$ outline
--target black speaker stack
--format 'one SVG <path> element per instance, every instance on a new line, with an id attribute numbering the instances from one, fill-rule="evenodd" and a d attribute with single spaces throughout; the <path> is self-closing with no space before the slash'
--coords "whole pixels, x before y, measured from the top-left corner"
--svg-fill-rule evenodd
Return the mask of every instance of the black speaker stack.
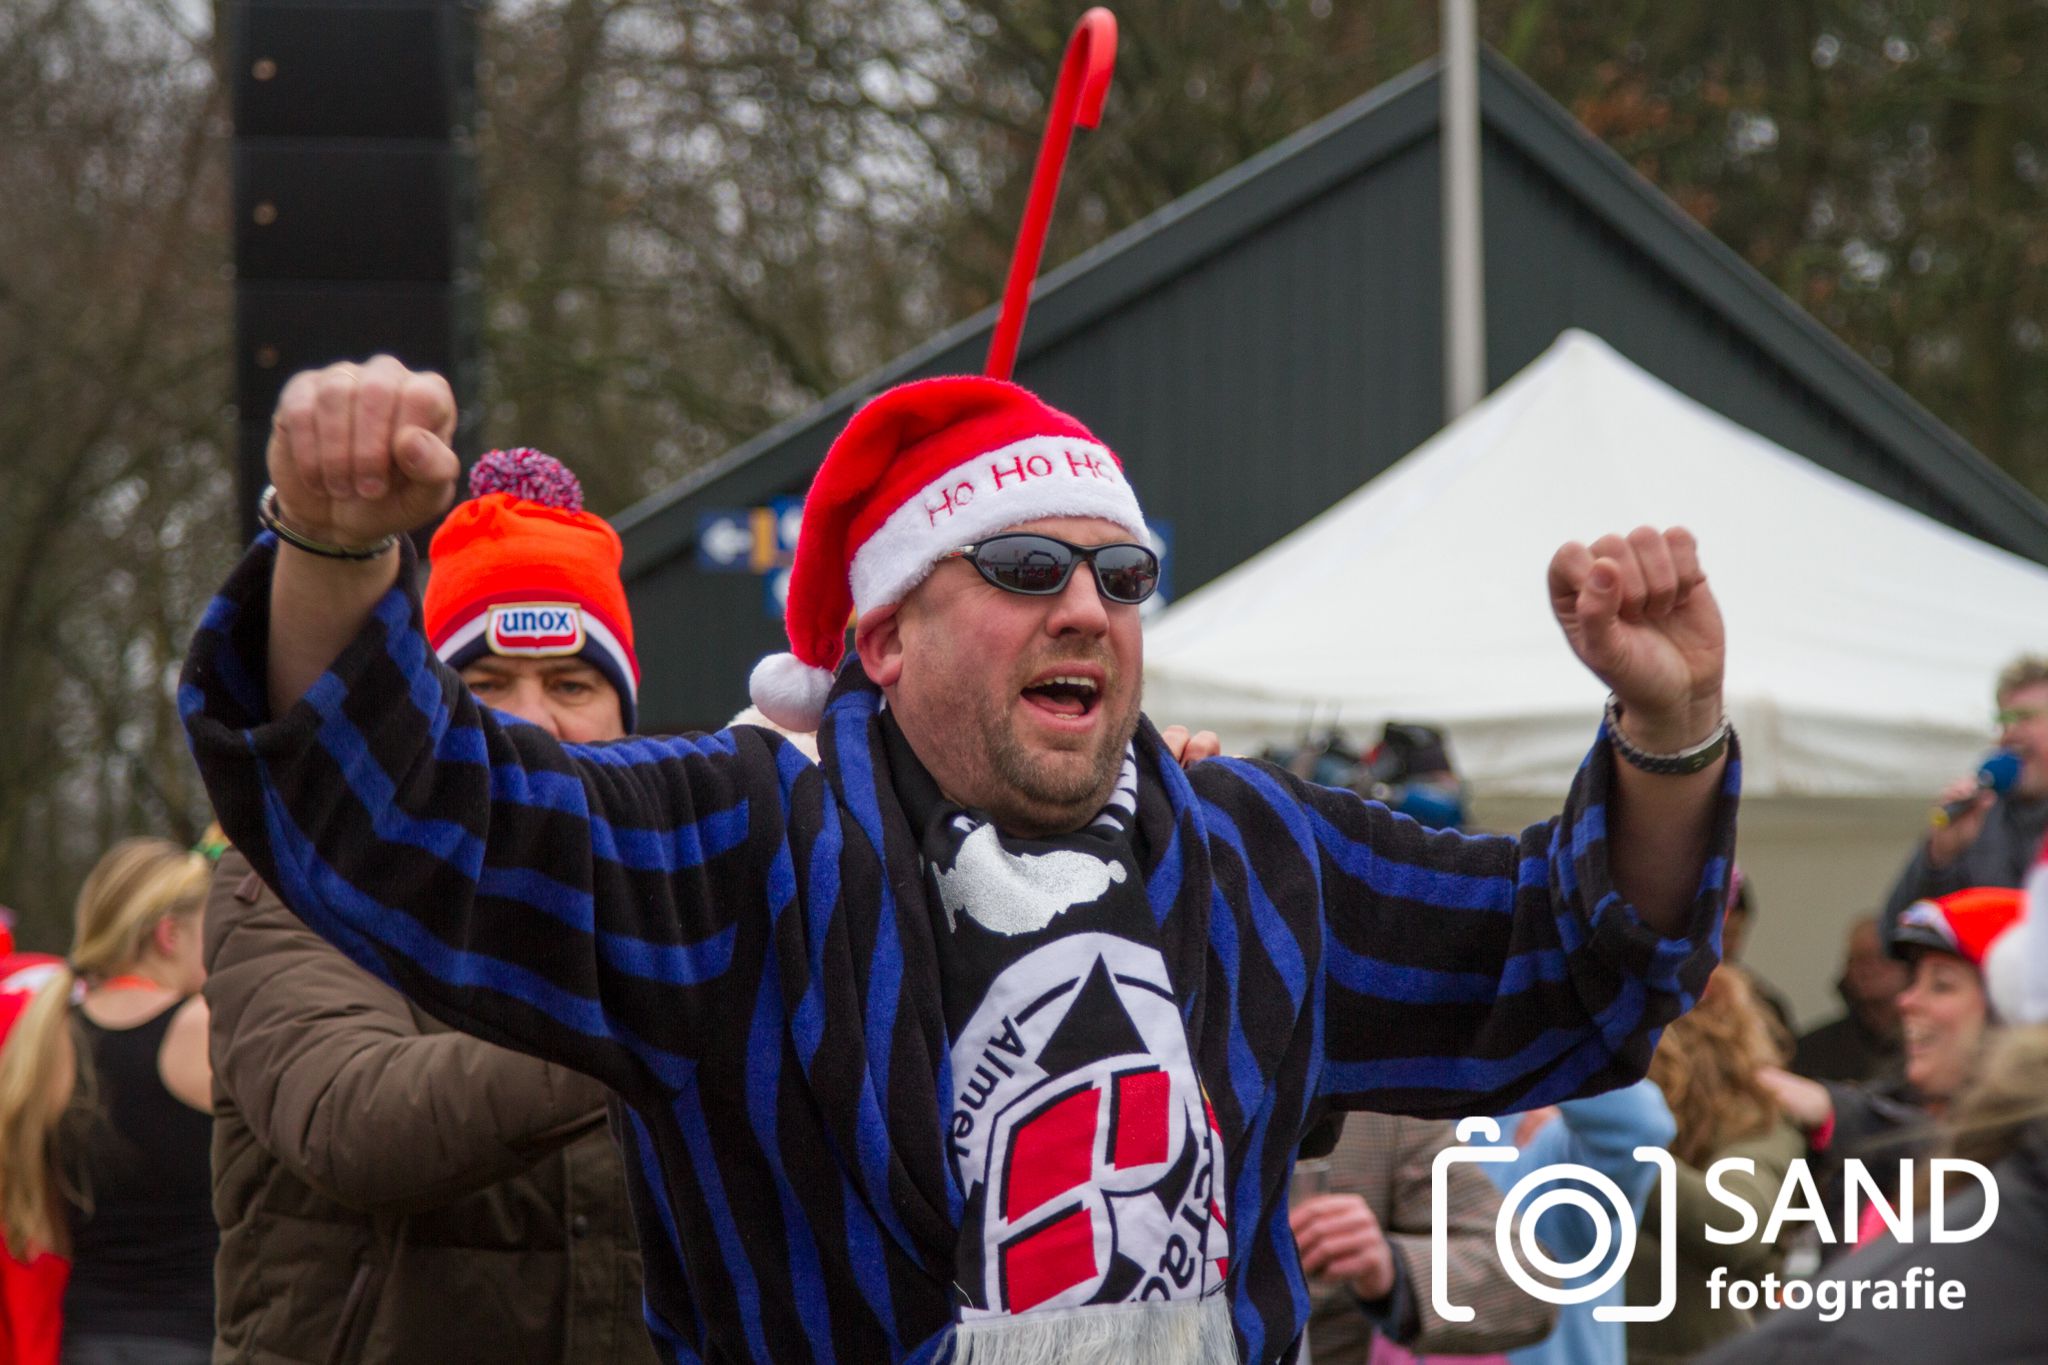
<path id="1" fill-rule="evenodd" d="M 299 370 L 383 352 L 450 378 L 463 419 L 456 449 L 473 456 L 479 375 L 478 209 L 472 133 L 475 111 L 477 12 L 475 0 L 237 0 L 231 10 L 234 75 L 235 398 L 240 416 L 240 499 L 245 537 L 254 533 L 253 502 L 266 481 L 264 459 L 272 411 L 284 382 Z"/>

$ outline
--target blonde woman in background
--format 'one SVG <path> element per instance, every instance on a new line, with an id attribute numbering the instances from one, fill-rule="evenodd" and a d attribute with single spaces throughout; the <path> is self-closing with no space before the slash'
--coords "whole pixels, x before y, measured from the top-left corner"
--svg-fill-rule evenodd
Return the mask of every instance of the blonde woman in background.
<path id="1" fill-rule="evenodd" d="M 1775 1095 L 1758 1076 L 1780 1059 L 1769 1019 L 1744 974 L 1724 967 L 1715 970 L 1694 1009 L 1666 1027 L 1653 1058 L 1648 1077 L 1662 1090 L 1677 1127 L 1670 1149 L 1676 1163 L 1677 1301 L 1665 1320 L 1628 1325 L 1629 1365 L 1675 1365 L 1752 1325 L 1752 1314 L 1733 1307 L 1724 1294 L 1717 1309 L 1708 1298 L 1707 1281 L 1716 1266 L 1725 1266 L 1730 1279 L 1759 1280 L 1781 1268 L 1783 1251 L 1760 1236 L 1790 1165 L 1806 1153 L 1805 1138 L 1788 1122 Z M 1627 1301 L 1636 1305 L 1656 1302 L 1661 1193 L 1654 1188 L 1642 1216 L 1641 1237 L 1627 1277 Z M 1737 1216 L 1707 1193 L 1705 1170 L 1730 1156 L 1752 1160 L 1749 1175 L 1733 1168 L 1723 1172 L 1722 1189 L 1748 1203 L 1757 1215 L 1751 1238 L 1722 1246 L 1705 1239 L 1708 1227 L 1731 1232 Z"/>
<path id="2" fill-rule="evenodd" d="M 210 1359 L 213 1330 L 212 1264 L 217 1236 L 210 1206 L 208 1017 L 202 998 L 201 912 L 212 866 L 206 857 L 158 838 L 118 843 L 92 870 L 78 896 L 71 956 L 51 971 L 0 1051 L 0 1212 L 10 1248 L 46 1248 L 71 1256 L 72 1272 L 64 1297 L 64 1365 L 197 1365 Z"/>

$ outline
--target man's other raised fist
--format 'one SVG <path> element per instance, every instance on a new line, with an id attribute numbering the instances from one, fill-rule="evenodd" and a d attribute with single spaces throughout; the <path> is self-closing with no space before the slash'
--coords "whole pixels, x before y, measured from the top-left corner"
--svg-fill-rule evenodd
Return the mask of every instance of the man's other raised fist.
<path id="1" fill-rule="evenodd" d="M 280 393 L 267 454 L 268 476 L 277 490 L 277 513 L 286 526 L 314 540 L 351 547 L 371 546 L 390 534 L 404 534 L 428 522 L 452 504 L 461 464 L 450 446 L 457 415 L 452 390 L 439 374 L 411 371 L 393 357 L 381 354 L 363 363 L 343 362 L 293 376 Z"/>

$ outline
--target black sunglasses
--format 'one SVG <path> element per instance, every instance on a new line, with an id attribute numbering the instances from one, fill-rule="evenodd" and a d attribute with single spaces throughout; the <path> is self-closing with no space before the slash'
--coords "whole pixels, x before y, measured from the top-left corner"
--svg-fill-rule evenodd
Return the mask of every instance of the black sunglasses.
<path id="1" fill-rule="evenodd" d="M 1160 567 L 1157 555 L 1146 546 L 1125 542 L 1086 547 L 1036 533 L 1007 533 L 941 554 L 940 559 L 967 558 L 987 582 L 1006 591 L 1027 595 L 1055 595 L 1066 589 L 1077 562 L 1088 562 L 1101 597 L 1111 602 L 1136 605 L 1150 598 L 1158 587 Z"/>

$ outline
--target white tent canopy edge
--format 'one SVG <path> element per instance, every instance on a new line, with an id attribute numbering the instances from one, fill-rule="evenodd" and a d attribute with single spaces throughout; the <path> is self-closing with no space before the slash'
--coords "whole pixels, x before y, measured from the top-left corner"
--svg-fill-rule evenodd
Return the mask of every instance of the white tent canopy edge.
<path id="1" fill-rule="evenodd" d="M 1161 614 L 1146 628 L 1147 711 L 1221 733 L 1230 752 L 1298 741 L 1311 717 L 1368 738 L 1387 717 L 1445 725 L 1465 779 L 1480 797 L 1561 796 L 1592 736 L 1603 690 L 1569 653 L 1545 601 L 1545 566 L 1557 544 L 1645 524 L 1692 528 L 1729 628 L 1728 706 L 1745 742 L 1745 792 L 1752 796 L 1853 796 L 1919 800 L 1974 761 L 1987 745 L 1991 678 L 2015 654 L 2048 646 L 2048 569 L 1978 541 L 1823 469 L 1675 392 L 1587 333 L 1571 331 L 1477 408 L 1320 516 Z"/>

